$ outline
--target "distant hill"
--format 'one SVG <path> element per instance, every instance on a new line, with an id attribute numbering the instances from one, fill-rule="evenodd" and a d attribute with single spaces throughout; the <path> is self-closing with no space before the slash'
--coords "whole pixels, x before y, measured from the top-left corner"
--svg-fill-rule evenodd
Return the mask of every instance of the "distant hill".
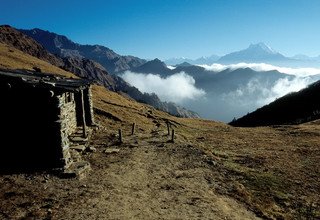
<path id="1" fill-rule="evenodd" d="M 269 104 L 258 109 L 257 110 L 229 123 L 234 126 L 241 126 L 245 127 L 258 126 L 279 125 L 288 124 L 298 124 L 314 120 L 320 118 L 320 81 L 318 81 L 301 90 L 298 92 L 291 93 L 280 98 Z"/>
<path id="2" fill-rule="evenodd" d="M 193 66 L 193 65 L 187 62 L 183 62 L 183 63 L 176 64 L 175 67 L 184 67 Z"/>
<path id="3" fill-rule="evenodd" d="M 158 59 L 154 59 L 154 60 L 149 61 L 138 67 L 131 69 L 131 71 L 139 73 L 146 73 L 159 74 L 163 76 L 167 76 L 171 74 L 172 72 L 166 65 L 165 63 Z"/>
<path id="4" fill-rule="evenodd" d="M 210 56 L 203 56 L 199 58 L 195 59 L 183 58 L 185 57 L 177 58 L 171 58 L 164 61 L 166 64 L 171 65 L 176 65 L 185 62 L 196 65 L 197 64 L 202 65 L 200 64 L 205 64 L 209 65 L 217 61 L 220 57 L 221 56 L 216 55 L 212 55 Z"/>
<path id="5" fill-rule="evenodd" d="M 36 28 L 29 30 L 25 30 L 21 29 L 20 31 L 34 39 L 46 48 L 50 52 L 58 55 L 61 57 L 84 58 L 90 59 L 99 63 L 110 73 L 120 72 L 134 68 L 143 64 L 147 61 L 138 57 L 130 56 L 122 56 L 116 53 L 112 50 L 106 47 L 99 45 L 82 45 L 74 42 L 69 39 L 65 36 L 54 33 Z"/>
<path id="6" fill-rule="evenodd" d="M 297 60 L 312 61 L 320 60 L 320 56 L 316 57 L 310 57 L 306 55 L 302 54 L 298 54 L 293 56 L 290 58 Z"/>
<path id="7" fill-rule="evenodd" d="M 202 67 L 193 65 L 179 65 L 174 69 L 173 68 L 172 73 L 184 72 L 191 76 L 195 79 L 195 85 L 200 88 L 205 89 L 209 94 L 210 92 L 221 93 L 226 92 L 234 90 L 238 88 L 242 85 L 247 85 L 248 82 L 253 79 L 256 79 L 263 82 L 267 82 L 270 84 L 274 83 L 277 80 L 284 77 L 292 77 L 289 75 L 285 75 L 277 71 L 256 71 L 249 68 L 229 69 L 217 72 L 209 71 Z"/>
<path id="8" fill-rule="evenodd" d="M 209 65 L 217 61 L 220 57 L 221 56 L 216 55 L 213 55 L 209 56 L 203 56 L 194 60 L 193 64 L 205 64 Z"/>
<path id="9" fill-rule="evenodd" d="M 103 66 L 96 62 L 87 58 L 76 56 L 66 56 L 62 57 L 56 56 L 50 53 L 37 42 L 30 37 L 9 26 L 0 26 L 0 42 L 10 46 L 32 56 L 39 58 L 41 60 L 46 61 L 61 69 L 61 71 L 65 70 L 75 74 L 77 76 L 90 79 L 104 86 L 109 90 L 118 92 L 130 97 L 138 101 L 151 105 L 160 110 L 168 112 L 173 115 L 180 117 L 199 117 L 196 113 L 181 107 L 173 103 L 162 102 L 155 94 L 142 93 L 136 88 L 125 82 L 121 77 L 114 75 L 110 75 Z M 6 59 L 9 61 L 5 64 L 0 65 L 10 68 L 15 64 L 12 60 Z M 8 54 L 3 53 L 4 60 L 8 56 L 10 56 L 10 48 L 7 52 Z M 47 70 L 47 66 L 41 63 L 41 66 L 34 65 L 37 67 L 45 66 Z M 27 64 L 28 69 L 33 69 L 28 66 Z"/>

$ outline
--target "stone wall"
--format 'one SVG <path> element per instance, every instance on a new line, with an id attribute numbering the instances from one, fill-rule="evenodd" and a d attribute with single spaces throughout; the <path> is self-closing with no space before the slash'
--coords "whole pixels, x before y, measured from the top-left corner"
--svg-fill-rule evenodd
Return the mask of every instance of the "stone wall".
<path id="1" fill-rule="evenodd" d="M 71 163 L 69 136 L 76 131 L 77 126 L 82 126 L 83 118 L 81 93 L 72 86 L 64 88 L 41 82 L 37 86 L 26 83 L 25 79 L 17 78 L 0 74 L 0 99 L 2 103 L 0 110 L 0 119 L 3 129 L 1 137 L 3 143 L 0 147 L 1 152 L 0 157 L 0 171 L 8 172 L 10 169 L 14 172 L 19 172 L 23 170 L 36 170 L 57 168 L 60 169 L 67 168 Z M 90 88 L 85 88 L 83 97 L 85 116 L 88 125 L 93 124 L 92 98 Z"/>
<path id="2" fill-rule="evenodd" d="M 56 131 L 58 135 L 58 140 L 59 140 L 56 145 L 61 146 L 60 159 L 61 166 L 66 168 L 70 165 L 71 161 L 71 159 L 69 151 L 70 144 L 69 139 L 69 135 L 70 135 L 75 131 L 77 126 L 76 115 L 76 109 L 75 105 L 74 94 L 72 93 L 68 93 L 68 92 L 60 95 L 56 97 L 57 106 L 58 114 L 58 119 L 56 122 Z"/>
<path id="3" fill-rule="evenodd" d="M 60 110 L 59 119 L 62 120 L 63 120 L 64 126 L 62 131 L 66 133 L 67 135 L 71 135 L 76 129 L 77 125 L 76 116 L 76 109 L 74 97 L 74 93 L 70 93 L 68 92 L 59 96 L 59 102 Z"/>
<path id="4" fill-rule="evenodd" d="M 56 131 L 59 135 L 57 136 L 57 140 L 59 140 L 56 144 L 61 147 L 60 158 L 60 162 L 62 167 L 68 167 L 72 161 L 70 156 L 69 149 L 70 145 L 69 136 L 76 131 L 77 126 L 81 126 L 83 122 L 82 117 L 82 103 L 81 92 L 76 93 L 78 98 L 76 99 L 74 93 L 65 92 L 55 97 L 57 105 L 56 104 L 58 115 L 57 120 L 55 123 Z M 83 91 L 83 98 L 86 124 L 90 126 L 94 124 L 94 116 L 93 109 L 91 88 L 89 87 Z"/>

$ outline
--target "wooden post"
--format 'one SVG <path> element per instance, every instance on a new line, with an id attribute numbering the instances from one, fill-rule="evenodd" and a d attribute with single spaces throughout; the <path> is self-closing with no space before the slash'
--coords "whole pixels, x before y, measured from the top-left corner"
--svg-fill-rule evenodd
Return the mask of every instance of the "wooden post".
<path id="1" fill-rule="evenodd" d="M 83 128 L 83 135 L 82 133 L 83 138 L 86 138 L 87 136 L 86 126 L 85 115 L 84 101 L 84 97 L 83 90 L 81 90 L 81 98 L 82 112 Z"/>
<path id="2" fill-rule="evenodd" d="M 167 134 L 169 137 L 170 133 L 170 125 L 169 121 L 166 122 L 167 126 Z"/>
<path id="3" fill-rule="evenodd" d="M 132 127 L 131 135 L 134 135 L 135 131 L 135 122 L 134 124 L 133 122 Z"/>
<path id="4" fill-rule="evenodd" d="M 175 132 L 173 128 L 172 131 L 171 142 L 174 143 L 174 138 Z"/>
<path id="5" fill-rule="evenodd" d="M 122 130 L 120 129 L 118 130 L 119 138 L 119 143 L 123 143 L 122 136 Z"/>

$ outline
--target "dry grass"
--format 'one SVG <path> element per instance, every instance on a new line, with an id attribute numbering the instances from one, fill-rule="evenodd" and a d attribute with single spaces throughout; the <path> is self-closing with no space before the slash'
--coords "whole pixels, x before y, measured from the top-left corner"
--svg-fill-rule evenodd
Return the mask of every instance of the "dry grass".
<path id="1" fill-rule="evenodd" d="M 52 73 L 68 77 L 75 77 L 75 75 L 62 69 L 50 64 L 49 63 L 32 56 L 25 53 L 12 47 L 2 43 L 0 43 L 0 68 L 7 69 L 18 69 L 33 70 L 34 67 L 38 67 L 43 71 L 41 72 Z"/>
<path id="2" fill-rule="evenodd" d="M 254 210 L 262 216 L 277 218 L 292 218 L 301 215 L 299 206 L 303 205 L 302 210 L 312 204 L 318 207 L 315 215 L 319 216 L 320 172 L 320 128 L 318 124 L 305 124 L 297 126 L 289 126 L 250 128 L 235 128 L 224 125 L 218 125 L 213 123 L 205 125 L 195 120 L 189 124 L 191 124 L 198 132 L 185 131 L 192 139 L 192 134 L 196 134 L 193 138 L 198 141 L 193 142 L 198 147 L 213 155 L 222 165 L 225 173 L 224 180 L 227 184 L 225 193 L 236 198 L 246 203 Z"/>
<path id="3" fill-rule="evenodd" d="M 177 133 L 176 143 L 188 144 L 202 150 L 220 165 L 217 174 L 221 179 L 220 188 L 216 190 L 223 194 L 237 199 L 247 205 L 261 217 L 270 218 L 303 218 L 308 215 L 307 210 L 312 205 L 315 216 L 319 216 L 320 172 L 320 123 L 316 122 L 293 126 L 262 127 L 252 128 L 235 128 L 222 123 L 204 120 L 175 118 L 146 106 L 126 99 L 113 93 L 95 90 L 96 98 L 95 105 L 121 118 L 122 123 L 114 123 L 125 128 L 130 133 L 130 123 L 135 122 L 145 131 L 155 129 L 156 125 L 165 135 L 166 131 L 165 120 L 171 120 Z M 152 115 L 148 114 L 152 110 Z M 102 100 L 110 100 L 105 102 Z"/>

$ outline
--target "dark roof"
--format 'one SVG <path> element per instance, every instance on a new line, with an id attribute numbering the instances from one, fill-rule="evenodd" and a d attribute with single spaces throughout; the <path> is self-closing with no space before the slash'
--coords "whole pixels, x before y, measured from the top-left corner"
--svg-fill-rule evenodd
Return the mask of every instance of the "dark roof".
<path id="1" fill-rule="evenodd" d="M 20 70 L 0 70 L 0 77 L 2 82 L 6 81 L 10 82 L 14 82 L 25 83 L 26 85 L 30 85 L 34 87 L 45 88 L 56 90 L 69 91 L 78 91 L 88 87 L 91 83 L 91 81 L 84 79 L 76 79 L 68 78 L 47 73 L 36 72 L 32 71 Z"/>

